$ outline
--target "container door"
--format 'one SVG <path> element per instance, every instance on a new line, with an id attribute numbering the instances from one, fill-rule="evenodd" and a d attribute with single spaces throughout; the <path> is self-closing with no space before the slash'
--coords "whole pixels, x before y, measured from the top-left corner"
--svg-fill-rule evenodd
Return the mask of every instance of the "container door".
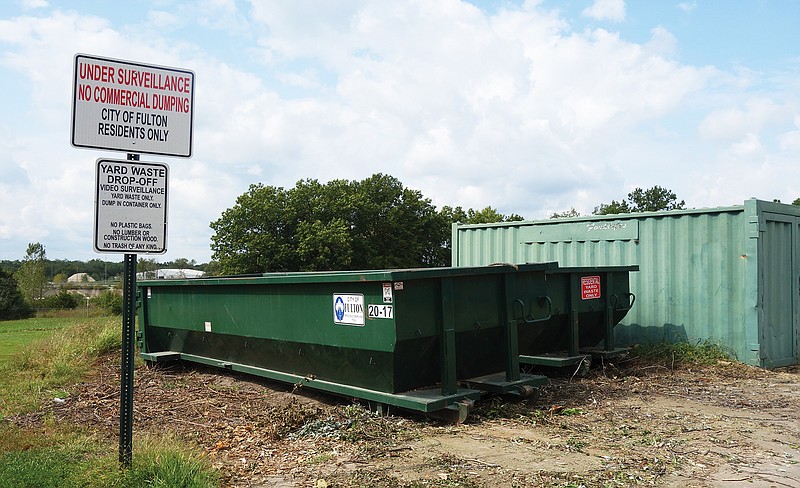
<path id="1" fill-rule="evenodd" d="M 764 213 L 765 230 L 760 254 L 763 258 L 759 280 L 762 285 L 762 318 L 761 337 L 763 366 L 771 368 L 798 364 L 798 317 L 800 313 L 800 247 L 797 242 L 800 237 L 800 219 L 794 216 L 769 213 Z"/>

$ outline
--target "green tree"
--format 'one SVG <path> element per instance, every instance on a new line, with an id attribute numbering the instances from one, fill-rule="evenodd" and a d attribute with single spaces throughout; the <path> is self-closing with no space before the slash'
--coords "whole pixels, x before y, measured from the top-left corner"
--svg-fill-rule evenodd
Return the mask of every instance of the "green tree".
<path id="1" fill-rule="evenodd" d="M 448 224 L 429 201 L 417 191 L 406 188 L 396 178 L 379 173 L 360 181 L 334 180 L 324 184 L 312 179 L 298 181 L 295 187 L 290 189 L 259 184 L 251 185 L 246 193 L 238 197 L 234 206 L 224 211 L 221 217 L 209 225 L 214 231 L 211 245 L 214 260 L 218 262 L 220 275 L 274 271 L 399 268 L 442 265 L 447 257 L 442 247 L 449 232 Z"/>
<path id="2" fill-rule="evenodd" d="M 58 309 L 75 309 L 81 303 L 80 296 L 66 291 L 65 289 L 61 289 L 58 294 L 46 297 L 41 302 L 41 306 L 45 308 Z"/>
<path id="3" fill-rule="evenodd" d="M 41 299 L 43 295 L 43 291 L 47 283 L 45 272 L 45 266 L 46 252 L 44 246 L 38 243 L 30 243 L 27 248 L 26 255 L 20 267 L 16 272 L 14 276 L 18 283 L 23 296 L 30 304 L 34 304 L 36 300 Z"/>
<path id="4" fill-rule="evenodd" d="M 302 263 L 303 269 L 311 271 L 333 269 L 346 269 L 351 265 L 353 258 L 352 242 L 347 223 L 343 220 L 337 218 L 325 223 L 318 219 L 310 221 L 302 221 L 298 224 L 296 237 L 298 242 L 297 247 L 298 260 Z"/>
<path id="5" fill-rule="evenodd" d="M 604 215 L 624 213 L 629 213 L 633 211 L 627 201 L 623 200 L 619 201 L 613 200 L 608 204 L 602 204 L 594 209 L 593 214 L 598 215 Z"/>
<path id="6" fill-rule="evenodd" d="M 196 266 L 196 261 L 193 259 L 190 260 L 186 258 L 178 258 L 173 261 L 168 263 L 165 263 L 164 267 L 168 268 L 183 269 L 194 269 Z"/>
<path id="7" fill-rule="evenodd" d="M 608 204 L 602 204 L 598 207 L 595 207 L 593 214 L 598 215 L 602 215 L 635 212 L 651 212 L 665 210 L 673 210 L 685 208 L 685 200 L 677 201 L 677 197 L 675 193 L 665 188 L 659 186 L 655 186 L 645 191 L 638 187 L 628 194 L 627 199 L 618 202 L 615 200 Z"/>
<path id="8" fill-rule="evenodd" d="M 378 269 L 423 267 L 443 265 L 441 248 L 447 223 L 443 220 L 429 199 L 423 197 L 420 191 L 404 188 L 399 180 L 388 175 L 376 174 L 360 182 L 352 182 L 354 201 L 348 207 L 352 213 L 353 257 L 350 269 Z"/>
<path id="9" fill-rule="evenodd" d="M 104 291 L 98 296 L 90 300 L 94 305 L 104 310 L 108 315 L 121 315 L 123 306 L 123 298 L 121 294 L 111 290 Z"/>
<path id="10" fill-rule="evenodd" d="M 28 318 L 34 316 L 34 310 L 30 304 L 25 301 L 18 287 L 16 280 L 8 273 L 0 268 L 0 320 L 14 320 Z"/>
<path id="11" fill-rule="evenodd" d="M 284 188 L 257 184 L 249 186 L 248 191 L 237 198 L 234 206 L 224 211 L 219 219 L 209 224 L 214 231 L 211 246 L 214 259 L 219 262 L 219 269 L 221 274 L 255 273 L 269 271 L 287 271 L 297 269 L 291 254 L 292 248 L 290 239 L 295 225 L 291 220 L 292 215 L 287 215 L 287 196 Z"/>
<path id="12" fill-rule="evenodd" d="M 473 224 L 479 224 L 501 222 L 521 221 L 525 219 L 517 214 L 504 215 L 491 206 L 489 206 L 477 211 L 471 208 L 465 211 L 462 207 L 458 206 L 454 208 L 449 206 L 443 206 L 440 212 L 444 219 L 450 223 Z"/>
<path id="13" fill-rule="evenodd" d="M 564 218 L 579 217 L 580 213 L 572 206 L 569 210 L 561 212 L 555 212 L 551 215 L 550 219 Z"/>
<path id="14" fill-rule="evenodd" d="M 207 263 L 202 264 L 198 265 L 198 269 L 204 272 L 206 276 L 221 276 L 222 272 L 218 261 L 212 260 Z"/>
<path id="15" fill-rule="evenodd" d="M 139 258 L 136 269 L 137 274 L 141 274 L 144 279 L 156 279 L 157 277 L 158 264 L 155 259 L 149 258 L 150 259 L 143 258 Z"/>
<path id="16" fill-rule="evenodd" d="M 792 202 L 792 205 L 800 206 L 800 198 L 798 198 L 796 199 Z"/>

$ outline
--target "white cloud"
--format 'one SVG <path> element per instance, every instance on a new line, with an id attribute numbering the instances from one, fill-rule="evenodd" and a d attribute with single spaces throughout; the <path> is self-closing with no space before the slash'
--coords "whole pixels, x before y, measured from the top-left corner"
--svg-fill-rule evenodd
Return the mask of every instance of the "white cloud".
<path id="1" fill-rule="evenodd" d="M 598 20 L 606 20 L 616 22 L 620 22 L 624 21 L 626 16 L 624 0 L 595 0 L 591 6 L 582 11 L 582 15 Z"/>
<path id="2" fill-rule="evenodd" d="M 759 136 L 753 133 L 746 133 L 743 138 L 732 145 L 732 152 L 735 156 L 742 157 L 746 157 L 757 153 L 761 153 L 763 149 Z"/>
<path id="3" fill-rule="evenodd" d="M 184 21 L 183 17 L 167 11 L 159 10 L 150 10 L 147 15 L 147 23 L 151 28 L 161 29 L 183 25 Z"/>
<path id="4" fill-rule="evenodd" d="M 689 13 L 696 9 L 697 7 L 697 2 L 693 0 L 694 1 L 686 2 L 681 2 L 677 4 L 677 8 L 685 13 Z"/>
<path id="5" fill-rule="evenodd" d="M 781 150 L 789 152 L 793 152 L 799 156 L 800 156 L 800 115 L 796 115 L 793 120 L 795 130 L 791 130 L 779 135 L 779 141 Z"/>
<path id="6" fill-rule="evenodd" d="M 784 117 L 785 107 L 780 106 L 772 100 L 767 98 L 753 98 L 746 101 L 743 108 L 735 107 L 728 107 L 716 110 L 707 115 L 700 124 L 698 129 L 701 137 L 712 140 L 735 139 L 740 139 L 748 134 L 758 133 L 764 126 Z"/>
<path id="7" fill-rule="evenodd" d="M 49 2 L 46 0 L 22 0 L 22 5 L 25 10 L 41 9 L 49 7 Z"/>

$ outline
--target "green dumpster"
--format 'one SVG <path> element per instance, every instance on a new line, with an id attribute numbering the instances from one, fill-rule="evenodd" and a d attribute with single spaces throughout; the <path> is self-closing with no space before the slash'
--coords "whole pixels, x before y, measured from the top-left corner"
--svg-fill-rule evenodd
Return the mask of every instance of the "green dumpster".
<path id="1" fill-rule="evenodd" d="M 633 305 L 636 297 L 630 292 L 629 273 L 638 270 L 638 266 L 603 266 L 599 267 L 559 267 L 546 270 L 547 292 L 551 316 L 549 320 L 520 327 L 519 338 L 520 362 L 526 364 L 561 367 L 582 363 L 587 364 L 591 357 L 609 358 L 626 352 L 627 348 L 617 347 L 614 340 L 614 326 L 622 320 Z"/>
<path id="2" fill-rule="evenodd" d="M 456 420 L 463 420 L 472 402 L 486 392 L 526 396 L 546 382 L 546 377 L 520 374 L 515 328 L 524 319 L 515 308 L 521 302 L 537 314 L 544 314 L 545 272 L 556 268 L 555 262 L 515 266 L 331 272 L 275 273 L 253 276 L 139 282 L 138 343 L 143 359 L 150 362 L 181 359 L 244 372 L 383 404 L 429 413 L 444 410 L 454 411 Z"/>

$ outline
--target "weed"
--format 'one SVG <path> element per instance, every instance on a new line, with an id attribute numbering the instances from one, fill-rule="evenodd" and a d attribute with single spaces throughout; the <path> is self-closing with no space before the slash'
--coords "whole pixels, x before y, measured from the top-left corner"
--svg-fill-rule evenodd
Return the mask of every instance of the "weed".
<path id="1" fill-rule="evenodd" d="M 511 402 L 506 400 L 501 397 L 493 397 L 487 402 L 480 402 L 467 420 L 467 423 L 479 422 L 486 420 L 509 419 L 519 419 L 524 421 L 530 414 L 529 410 L 530 406 L 525 402 Z"/>
<path id="2" fill-rule="evenodd" d="M 587 447 L 588 443 L 573 436 L 571 436 L 567 439 L 566 444 L 567 450 L 572 451 L 578 452 L 582 452 L 585 447 Z"/>
<path id="3" fill-rule="evenodd" d="M 719 344 L 708 341 L 696 342 L 666 342 L 638 345 L 632 350 L 631 354 L 642 359 L 657 362 L 667 362 L 673 365 L 697 364 L 708 365 L 715 364 L 720 361 L 731 361 L 735 355 L 727 348 Z"/>
<path id="4" fill-rule="evenodd" d="M 642 436 L 639 442 L 643 445 L 653 447 L 661 447 L 663 444 L 663 438 L 659 435 L 652 432 L 648 430 L 644 430 L 641 434 Z"/>
<path id="5" fill-rule="evenodd" d="M 311 465 L 318 464 L 322 464 L 332 460 L 334 456 L 333 453 L 323 453 L 325 454 L 320 454 L 306 460 L 304 464 Z"/>

